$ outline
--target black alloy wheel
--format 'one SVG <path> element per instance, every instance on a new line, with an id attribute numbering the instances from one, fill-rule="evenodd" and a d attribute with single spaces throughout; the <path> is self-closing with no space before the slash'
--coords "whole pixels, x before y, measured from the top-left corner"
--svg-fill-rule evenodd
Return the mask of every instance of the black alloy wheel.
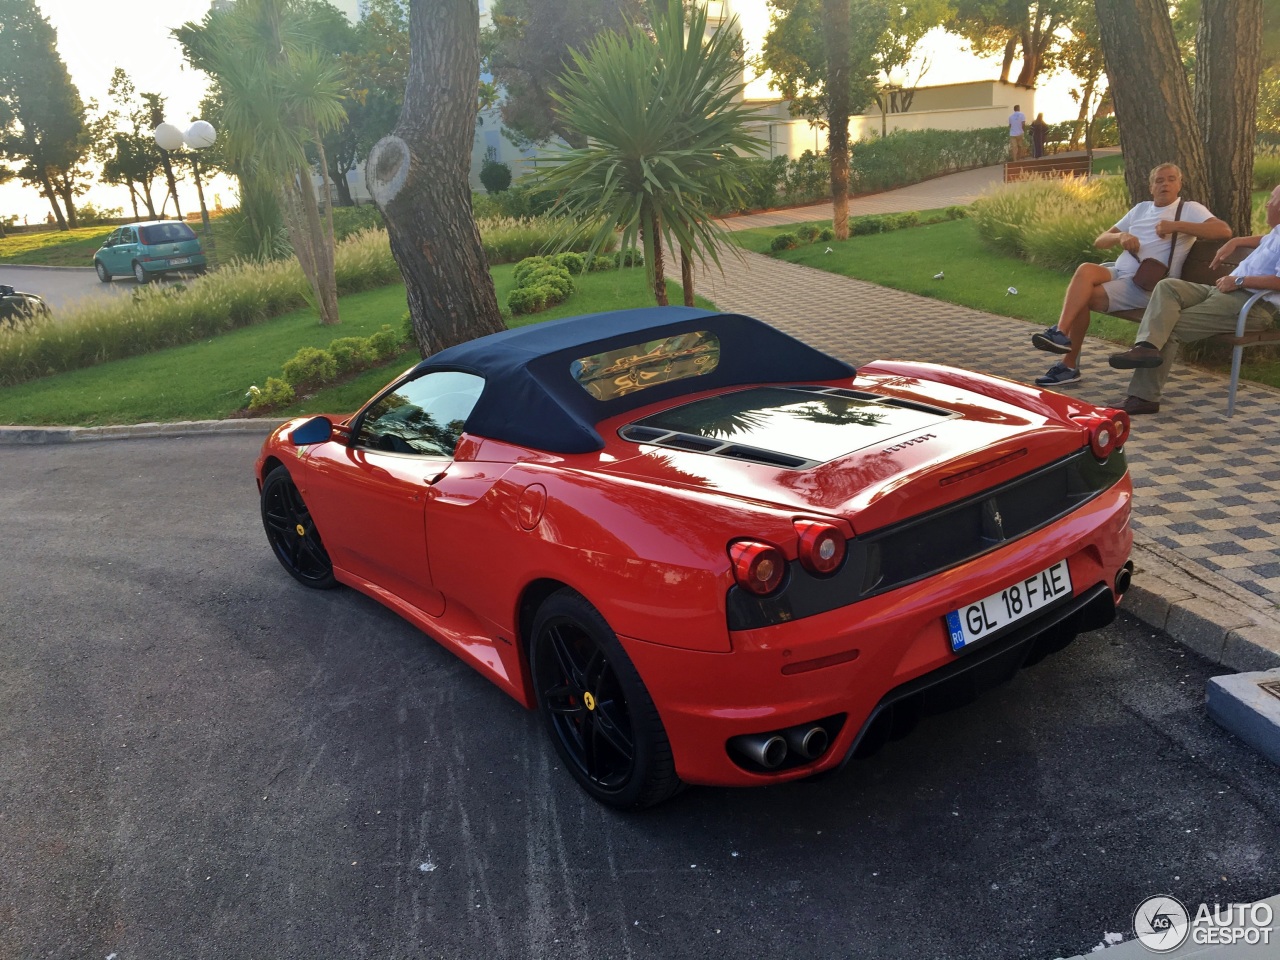
<path id="1" fill-rule="evenodd" d="M 111 281 L 112 276 L 103 263 L 99 260 L 95 260 L 94 263 L 95 270 L 100 281 L 105 283 Z"/>
<path id="2" fill-rule="evenodd" d="M 285 466 L 277 466 L 268 475 L 263 485 L 261 500 L 261 512 L 265 531 L 274 553 L 284 568 L 297 580 L 307 586 L 319 589 L 327 589 L 336 585 L 332 564 L 302 496 Z"/>
<path id="3" fill-rule="evenodd" d="M 546 600 L 535 619 L 531 643 L 531 665 L 538 706 L 557 752 L 578 782 L 598 801 L 623 810 L 652 806 L 672 796 L 680 787 L 669 743 L 657 711 L 635 668 L 601 614 L 579 594 L 564 589 Z"/>

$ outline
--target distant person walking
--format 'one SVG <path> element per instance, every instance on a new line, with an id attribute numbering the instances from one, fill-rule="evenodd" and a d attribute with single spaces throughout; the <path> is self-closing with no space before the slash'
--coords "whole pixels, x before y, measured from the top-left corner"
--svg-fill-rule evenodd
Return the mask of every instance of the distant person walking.
<path id="1" fill-rule="evenodd" d="M 1011 159 L 1015 161 L 1022 159 L 1025 155 L 1025 148 L 1023 139 L 1026 116 L 1021 112 L 1020 105 L 1014 104 L 1013 113 L 1008 117 L 1009 128 Z"/>
<path id="2" fill-rule="evenodd" d="M 1035 120 L 1031 123 L 1032 143 L 1032 156 L 1037 159 L 1043 157 L 1045 153 L 1045 148 L 1049 127 L 1043 116 L 1043 113 L 1038 113 Z"/>

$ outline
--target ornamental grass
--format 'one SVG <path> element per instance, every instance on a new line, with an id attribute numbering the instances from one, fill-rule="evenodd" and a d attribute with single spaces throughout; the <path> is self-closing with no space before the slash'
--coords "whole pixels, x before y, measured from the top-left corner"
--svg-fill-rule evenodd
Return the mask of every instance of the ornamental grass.
<path id="1" fill-rule="evenodd" d="M 995 249 L 1052 269 L 1068 270 L 1085 261 L 1102 262 L 1114 257 L 1114 252 L 1094 248 L 1094 240 L 1118 221 L 1130 207 L 1123 177 L 1099 176 L 1090 178 L 1039 178 L 996 187 L 971 204 L 970 213 L 983 240 Z"/>

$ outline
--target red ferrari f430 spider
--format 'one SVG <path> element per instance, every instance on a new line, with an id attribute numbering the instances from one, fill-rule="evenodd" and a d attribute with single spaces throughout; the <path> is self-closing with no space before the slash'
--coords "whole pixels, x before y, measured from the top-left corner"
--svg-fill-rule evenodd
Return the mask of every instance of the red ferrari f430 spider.
<path id="1" fill-rule="evenodd" d="M 266 535 L 283 568 L 306 586 L 352 586 L 395 610 L 540 716 L 567 769 L 595 799 L 621 809 L 648 806 L 670 797 L 682 784 L 765 785 L 826 772 L 908 730 L 917 717 L 956 704 L 1111 620 L 1131 577 L 1131 485 L 1122 449 L 1131 426 L 1125 413 L 989 376 L 925 363 L 875 362 L 856 369 L 752 318 L 689 308 L 652 308 L 564 319 L 512 330 L 441 351 L 402 375 L 353 415 L 290 420 L 267 439 L 256 466 Z"/>

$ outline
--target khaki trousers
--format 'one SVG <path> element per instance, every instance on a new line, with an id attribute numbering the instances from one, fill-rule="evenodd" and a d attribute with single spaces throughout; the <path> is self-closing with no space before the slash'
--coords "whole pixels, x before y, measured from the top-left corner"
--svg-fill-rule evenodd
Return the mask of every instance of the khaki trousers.
<path id="1" fill-rule="evenodd" d="M 1128 394 L 1150 401 L 1159 401 L 1176 356 L 1178 344 L 1194 342 L 1221 333 L 1234 333 L 1240 310 L 1252 293 L 1244 290 L 1222 293 L 1214 286 L 1177 279 L 1163 279 L 1155 286 L 1141 322 L 1136 339 L 1148 342 L 1161 349 L 1163 363 L 1158 367 L 1134 370 Z M 1251 309 L 1246 321 L 1246 329 L 1252 331 L 1266 328 L 1275 321 L 1274 307 L 1261 299 Z"/>

